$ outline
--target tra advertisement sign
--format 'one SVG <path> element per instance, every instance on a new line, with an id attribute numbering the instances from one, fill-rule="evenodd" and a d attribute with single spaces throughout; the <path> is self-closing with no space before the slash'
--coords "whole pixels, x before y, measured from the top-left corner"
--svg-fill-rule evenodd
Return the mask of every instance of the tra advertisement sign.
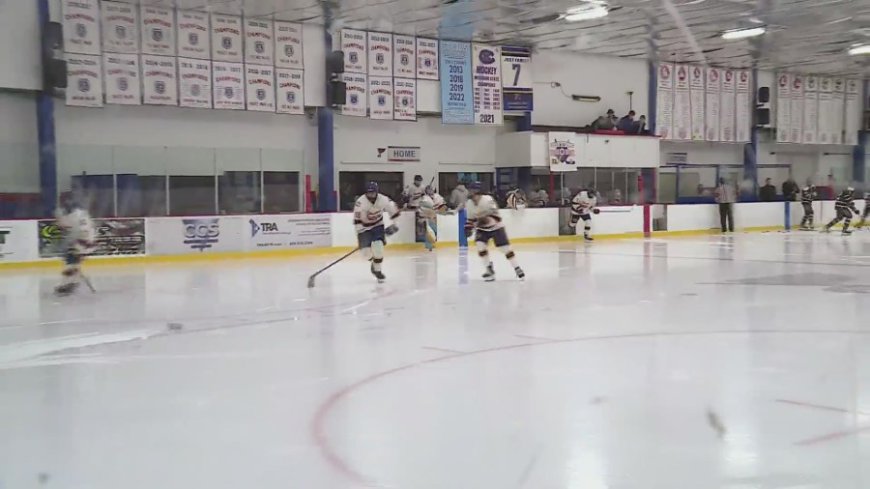
<path id="1" fill-rule="evenodd" d="M 332 245 L 331 232 L 331 218 L 329 214 L 312 214 L 308 215 L 289 215 L 255 216 L 248 220 L 248 251 L 275 249 L 293 249 L 323 247 L 328 247 Z"/>
<path id="2" fill-rule="evenodd" d="M 183 254 L 237 251 L 243 251 L 245 246 L 244 231 L 245 220 L 238 216 L 225 217 L 211 216 L 201 217 L 165 218 L 146 218 L 146 231 L 149 238 L 146 248 L 149 255 Z"/>

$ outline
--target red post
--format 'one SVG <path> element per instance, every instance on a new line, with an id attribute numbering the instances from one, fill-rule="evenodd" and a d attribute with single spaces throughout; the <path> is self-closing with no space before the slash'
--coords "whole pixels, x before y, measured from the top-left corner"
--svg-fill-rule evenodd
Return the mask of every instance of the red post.
<path id="1" fill-rule="evenodd" d="M 305 197 L 305 213 L 312 213 L 313 211 L 312 203 L 311 186 L 311 175 L 305 175 L 304 193 Z"/>

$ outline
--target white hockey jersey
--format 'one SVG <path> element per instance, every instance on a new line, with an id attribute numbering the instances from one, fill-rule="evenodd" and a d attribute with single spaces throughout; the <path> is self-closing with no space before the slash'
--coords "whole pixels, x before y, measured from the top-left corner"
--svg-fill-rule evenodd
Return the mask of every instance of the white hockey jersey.
<path id="1" fill-rule="evenodd" d="M 95 245 L 96 233 L 92 222 L 88 212 L 81 208 L 76 208 L 65 214 L 60 208 L 56 213 L 56 220 L 63 233 L 64 242 L 67 248 L 75 247 L 81 251 L 85 251 L 91 248 Z"/>
<path id="2" fill-rule="evenodd" d="M 365 195 L 360 196 L 356 201 L 354 209 L 354 223 L 356 231 L 358 234 L 384 224 L 383 217 L 385 212 L 390 214 L 391 219 L 396 219 L 400 214 L 397 206 L 390 198 L 383 194 L 379 194 L 373 202 Z"/>
<path id="3" fill-rule="evenodd" d="M 412 184 L 405 187 L 403 192 L 403 196 L 405 200 L 407 208 L 415 209 L 419 207 L 421 200 L 425 194 L 425 187 Z"/>
<path id="4" fill-rule="evenodd" d="M 587 215 L 597 206 L 597 198 L 584 189 L 573 197 L 571 204 L 572 214 Z"/>
<path id="5" fill-rule="evenodd" d="M 467 221 L 478 230 L 489 232 L 504 228 L 504 224 L 499 214 L 499 210 L 496 201 L 489 195 L 481 195 L 477 203 L 470 199 L 466 202 Z"/>

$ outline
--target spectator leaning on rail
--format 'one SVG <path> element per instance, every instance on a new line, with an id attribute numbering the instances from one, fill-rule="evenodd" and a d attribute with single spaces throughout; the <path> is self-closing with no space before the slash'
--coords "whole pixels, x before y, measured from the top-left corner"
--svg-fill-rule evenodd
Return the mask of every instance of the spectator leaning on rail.
<path id="1" fill-rule="evenodd" d="M 736 202 L 736 191 L 733 185 L 726 183 L 725 178 L 719 178 L 719 185 L 716 189 L 715 194 L 716 201 L 719 205 L 719 209 L 721 229 L 723 233 L 734 231 L 733 212 L 733 203 Z"/>
<path id="2" fill-rule="evenodd" d="M 765 178 L 765 184 L 759 190 L 759 200 L 766 202 L 771 202 L 776 200 L 776 188 L 771 182 L 771 178 Z"/>
<path id="3" fill-rule="evenodd" d="M 801 190 L 793 178 L 789 177 L 782 185 L 782 190 L 783 196 L 785 201 L 796 201 Z"/>
<path id="4" fill-rule="evenodd" d="M 621 118 L 618 123 L 617 128 L 627 134 L 633 134 L 638 132 L 637 128 L 637 124 L 634 119 L 636 113 L 632 109 L 628 114 Z"/>

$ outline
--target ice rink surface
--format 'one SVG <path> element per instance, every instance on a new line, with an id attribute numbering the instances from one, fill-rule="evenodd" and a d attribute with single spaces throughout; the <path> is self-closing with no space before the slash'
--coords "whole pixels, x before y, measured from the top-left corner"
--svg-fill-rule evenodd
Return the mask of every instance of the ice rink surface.
<path id="1" fill-rule="evenodd" d="M 435 253 L 387 251 L 386 284 L 376 285 L 361 258 L 354 257 L 322 275 L 312 291 L 305 287 L 307 276 L 334 257 L 327 255 L 293 259 L 85 268 L 99 292 L 58 299 L 51 295 L 57 272 L 0 272 L 0 487 L 84 489 L 255 488 L 549 489 L 868 488 L 870 477 L 870 231 L 847 237 L 809 233 L 781 233 L 519 246 L 516 252 L 529 277 L 519 283 L 501 254 L 494 255 L 499 281 L 484 284 L 479 259 L 448 248 Z"/>

